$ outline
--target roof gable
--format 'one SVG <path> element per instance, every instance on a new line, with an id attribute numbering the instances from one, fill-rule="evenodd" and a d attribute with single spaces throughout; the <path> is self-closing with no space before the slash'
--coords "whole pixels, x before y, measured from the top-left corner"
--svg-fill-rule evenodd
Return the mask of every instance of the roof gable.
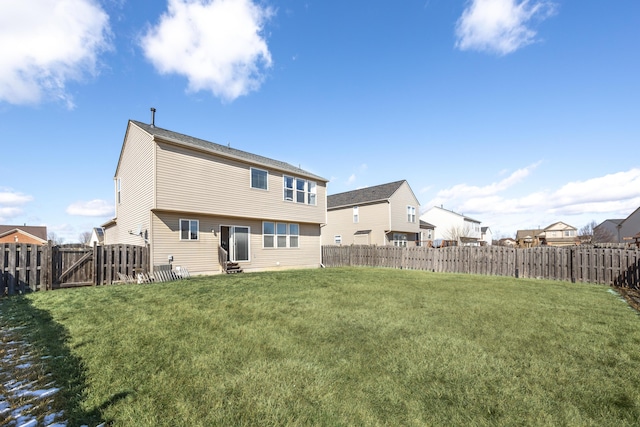
<path id="1" fill-rule="evenodd" d="M 368 187 L 327 196 L 327 209 L 379 202 L 388 201 L 391 197 L 401 186 L 407 180 L 401 180 L 394 182 Z"/>
<path id="2" fill-rule="evenodd" d="M 47 231 L 46 226 L 29 226 L 7 225 L 0 225 L 0 237 L 10 234 L 14 232 L 18 232 L 22 234 L 25 234 L 42 241 L 45 242 L 47 241 Z"/>
<path id="3" fill-rule="evenodd" d="M 283 172 L 305 177 L 324 182 L 328 182 L 328 180 L 305 170 L 294 166 L 288 163 L 240 150 L 208 141 L 154 126 L 134 120 L 129 120 L 129 127 L 133 124 L 148 134 L 156 141 L 160 140 L 166 142 L 176 144 L 196 150 L 208 152 L 219 156 L 233 159 L 278 170 Z M 126 129 L 128 134 L 129 128 Z"/>
<path id="4" fill-rule="evenodd" d="M 447 214 L 462 218 L 464 220 L 477 223 L 479 224 L 482 222 L 477 220 L 450 210 L 441 207 L 435 206 L 433 206 L 433 207 L 424 212 L 426 213 L 432 210 L 438 210 Z"/>
<path id="5" fill-rule="evenodd" d="M 573 230 L 577 230 L 576 228 L 563 222 L 559 221 L 548 226 L 544 229 L 544 231 L 563 230 L 569 230 L 569 229 Z"/>

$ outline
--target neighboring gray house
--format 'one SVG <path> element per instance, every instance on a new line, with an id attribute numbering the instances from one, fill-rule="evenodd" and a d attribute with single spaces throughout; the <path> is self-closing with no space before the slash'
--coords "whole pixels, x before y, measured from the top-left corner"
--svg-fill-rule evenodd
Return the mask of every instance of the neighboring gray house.
<path id="1" fill-rule="evenodd" d="M 322 245 L 349 245 L 353 244 L 376 245 L 413 246 L 420 245 L 420 225 L 418 215 L 420 206 L 418 201 L 406 180 L 402 180 L 389 183 L 331 195 L 327 197 L 327 223 L 322 229 Z"/>
<path id="2" fill-rule="evenodd" d="M 607 219 L 593 229 L 593 243 L 617 243 L 621 242 L 619 235 L 620 229 L 620 225 L 625 219 Z"/>
<path id="3" fill-rule="evenodd" d="M 289 164 L 136 121 L 129 121 L 114 177 L 116 217 L 103 225 L 105 244 L 122 244 L 149 245 L 152 265 L 172 263 L 176 266 L 184 266 L 193 274 L 209 274 L 223 271 L 224 254 L 245 271 L 284 268 L 320 267 L 321 261 L 320 228 L 326 221 L 326 179 Z"/>
<path id="4" fill-rule="evenodd" d="M 636 235 L 640 230 L 640 206 L 625 219 L 607 219 L 594 228 L 594 241 L 599 242 L 627 243 L 631 240 L 630 238 Z"/>

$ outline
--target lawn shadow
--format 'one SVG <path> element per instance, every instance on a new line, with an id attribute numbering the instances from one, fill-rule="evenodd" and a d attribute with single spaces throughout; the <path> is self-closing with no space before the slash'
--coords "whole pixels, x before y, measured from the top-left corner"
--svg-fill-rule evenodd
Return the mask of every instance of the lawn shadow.
<path id="1" fill-rule="evenodd" d="M 85 398 L 86 382 L 86 375 L 82 360 L 73 354 L 68 346 L 69 334 L 67 329 L 62 325 L 54 321 L 48 312 L 34 307 L 30 300 L 21 295 L 0 298 L 0 326 L 15 328 L 19 334 L 31 347 L 34 354 L 44 356 L 41 360 L 44 371 L 51 374 L 51 379 L 61 390 L 57 395 L 52 409 L 56 411 L 63 411 L 69 427 L 86 425 L 92 427 L 102 423 L 106 426 L 110 425 L 109 420 L 105 420 L 102 415 L 103 411 L 113 404 L 125 398 L 134 392 L 128 391 L 115 394 L 100 405 L 89 410 L 84 409 L 82 403 Z"/>

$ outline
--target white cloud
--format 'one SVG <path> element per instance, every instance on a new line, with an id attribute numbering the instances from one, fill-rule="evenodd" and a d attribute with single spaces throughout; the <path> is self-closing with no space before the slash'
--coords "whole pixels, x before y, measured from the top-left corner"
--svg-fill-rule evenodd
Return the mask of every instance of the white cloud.
<path id="1" fill-rule="evenodd" d="M 438 193 L 438 197 L 445 200 L 455 198 L 462 198 L 466 197 L 471 198 L 475 198 L 479 196 L 489 197 L 498 193 L 504 191 L 525 179 L 534 170 L 539 166 L 541 162 L 537 162 L 524 168 L 516 170 L 506 178 L 502 180 L 482 187 L 476 186 L 470 186 L 466 184 L 458 184 L 448 189 L 442 190 Z"/>
<path id="2" fill-rule="evenodd" d="M 9 189 L 0 189 L 0 223 L 5 223 L 10 222 L 11 219 L 23 214 L 24 210 L 23 211 L 22 206 L 34 200 L 32 196 L 13 191 Z"/>
<path id="3" fill-rule="evenodd" d="M 149 29 L 142 39 L 141 44 L 146 56 L 162 75 L 174 73 L 185 76 L 188 80 L 188 89 L 193 92 L 207 90 L 226 101 L 231 101 L 259 88 L 264 79 L 264 70 L 272 65 L 271 55 L 262 34 L 265 22 L 275 13 L 271 8 L 261 7 L 250 0 L 169 0 L 168 11 L 162 16 L 158 25 Z"/>
<path id="4" fill-rule="evenodd" d="M 536 32 L 530 28 L 531 22 L 535 19 L 543 20 L 554 14 L 557 6 L 552 2 L 539 0 L 471 0 L 456 23 L 456 47 L 461 50 L 473 50 L 484 51 L 506 55 L 534 42 L 536 38 Z"/>
<path id="5" fill-rule="evenodd" d="M 442 190 L 424 208 L 442 205 L 446 208 L 470 216 L 490 226 L 527 228 L 534 224 L 545 226 L 555 221 L 565 220 L 565 216 L 574 217 L 578 226 L 595 218 L 624 218 L 640 206 L 640 168 L 635 168 L 630 170 L 563 184 L 557 189 L 540 190 L 517 197 L 510 196 L 517 191 L 517 185 L 534 170 L 537 164 L 526 167 L 513 173 L 505 180 L 482 187 L 463 184 L 455 185 L 450 188 Z"/>
<path id="6" fill-rule="evenodd" d="M 0 56 L 0 100 L 13 104 L 36 104 L 44 100 L 55 99 L 64 101 L 69 107 L 73 106 L 71 98 L 66 89 L 67 82 L 80 81 L 87 75 L 95 75 L 98 54 L 110 48 L 108 15 L 92 0 L 1 0 L 0 5 L 0 44 L 2 52 Z"/>
<path id="7" fill-rule="evenodd" d="M 67 207 L 66 212 L 71 215 L 83 216 L 100 217 L 113 216 L 114 212 L 113 205 L 104 200 L 97 199 L 85 202 L 82 201 L 76 202 Z"/>
<path id="8" fill-rule="evenodd" d="M 9 190 L 5 190 L 0 192 L 0 205 L 20 205 L 25 204 L 33 200 L 32 196 L 21 194 L 23 193 L 13 192 Z"/>

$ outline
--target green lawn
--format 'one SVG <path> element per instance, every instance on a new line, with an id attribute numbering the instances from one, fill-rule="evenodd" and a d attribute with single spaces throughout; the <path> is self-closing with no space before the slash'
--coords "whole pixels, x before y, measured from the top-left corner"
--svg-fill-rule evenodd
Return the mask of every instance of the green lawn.
<path id="1" fill-rule="evenodd" d="M 0 300 L 0 325 L 28 325 L 22 330 L 38 351 L 54 357 L 45 360 L 59 386 L 65 388 L 61 398 L 70 426 L 110 421 L 117 426 L 288 426 L 491 426 L 514 425 L 631 426 L 640 424 L 640 316 L 607 287 L 548 281 L 380 269 L 342 268 L 213 276 L 163 284 L 123 285 L 44 292 Z"/>

